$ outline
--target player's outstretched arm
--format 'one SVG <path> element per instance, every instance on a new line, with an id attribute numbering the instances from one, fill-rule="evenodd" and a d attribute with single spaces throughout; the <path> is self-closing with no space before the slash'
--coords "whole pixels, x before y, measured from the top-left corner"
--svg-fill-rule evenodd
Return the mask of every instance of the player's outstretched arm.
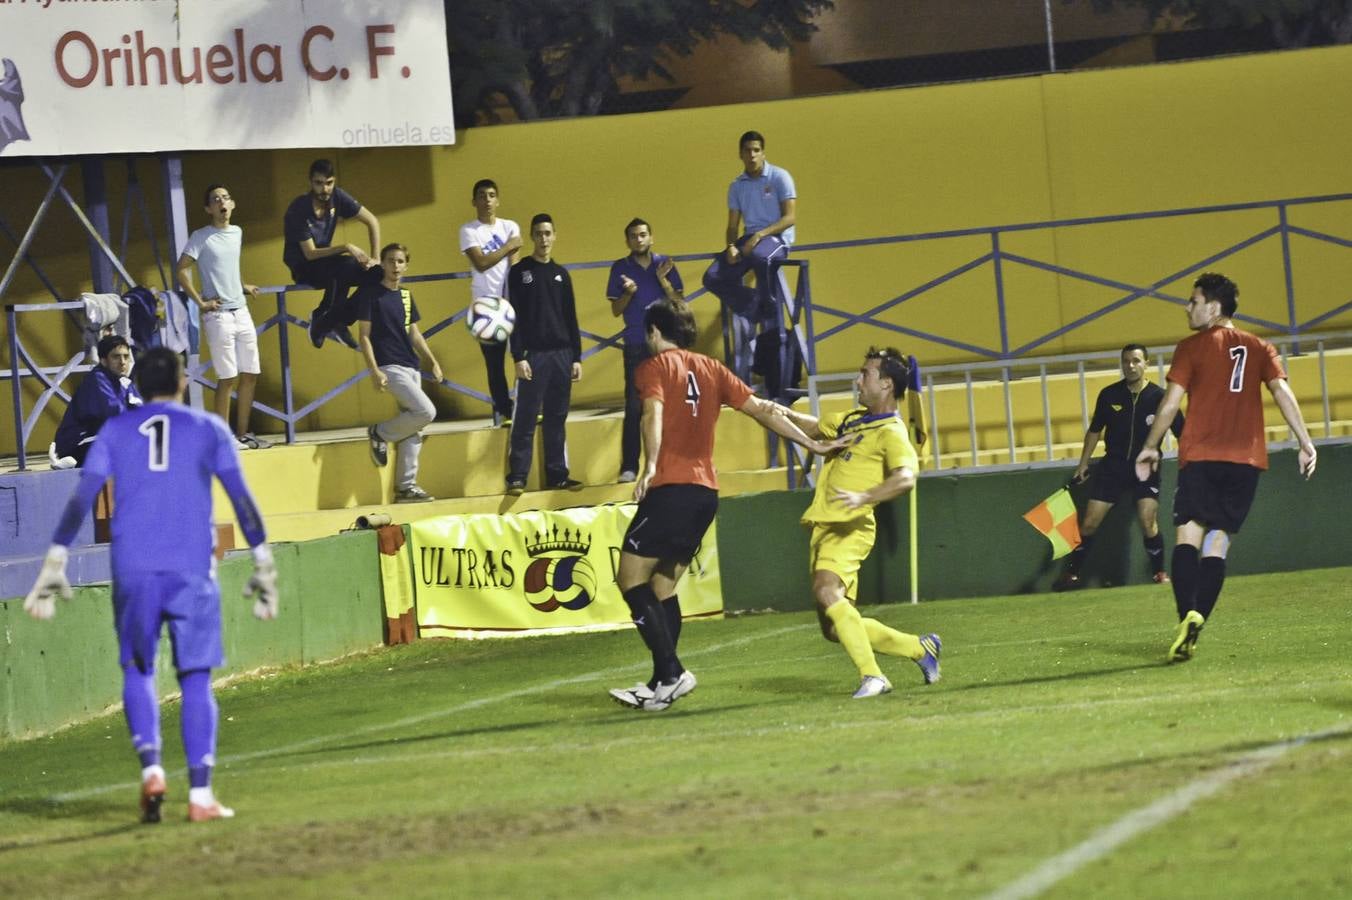
<path id="1" fill-rule="evenodd" d="M 1273 378 L 1266 384 L 1284 418 L 1299 443 L 1298 462 L 1301 474 L 1307 479 L 1313 475 L 1316 467 L 1317 454 L 1293 391 L 1284 378 Z"/>
<path id="2" fill-rule="evenodd" d="M 838 439 L 834 441 L 822 441 L 808 436 L 794 420 L 778 412 L 779 407 L 772 402 L 752 395 L 743 405 L 739 411 L 754 419 L 763 427 L 819 455 L 824 455 L 844 446 L 844 441 Z"/>
<path id="3" fill-rule="evenodd" d="M 824 436 L 820 429 L 820 421 L 817 417 L 795 410 L 790 406 L 774 403 L 775 412 L 791 420 L 804 434 L 813 439 L 820 439 Z"/>

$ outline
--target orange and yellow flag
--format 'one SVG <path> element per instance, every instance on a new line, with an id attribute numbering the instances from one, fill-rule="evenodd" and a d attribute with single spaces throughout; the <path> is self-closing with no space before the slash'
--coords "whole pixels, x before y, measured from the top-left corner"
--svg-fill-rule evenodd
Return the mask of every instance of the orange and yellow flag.
<path id="1" fill-rule="evenodd" d="M 1053 559 L 1057 559 L 1069 553 L 1081 543 L 1076 507 L 1068 489 L 1062 488 L 1023 515 L 1024 519 L 1050 540 L 1053 548 Z"/>

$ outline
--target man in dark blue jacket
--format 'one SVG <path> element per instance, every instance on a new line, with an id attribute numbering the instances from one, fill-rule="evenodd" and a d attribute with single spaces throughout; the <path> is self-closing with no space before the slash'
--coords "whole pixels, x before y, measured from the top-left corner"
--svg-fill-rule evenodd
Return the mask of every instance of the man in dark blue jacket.
<path id="1" fill-rule="evenodd" d="M 96 349 L 100 362 L 87 375 L 72 397 L 55 434 L 56 456 L 73 458 L 76 465 L 83 465 L 87 452 L 104 422 L 132 407 L 141 405 L 142 399 L 131 380 L 132 354 L 128 342 L 120 336 L 112 335 L 100 339 Z"/>

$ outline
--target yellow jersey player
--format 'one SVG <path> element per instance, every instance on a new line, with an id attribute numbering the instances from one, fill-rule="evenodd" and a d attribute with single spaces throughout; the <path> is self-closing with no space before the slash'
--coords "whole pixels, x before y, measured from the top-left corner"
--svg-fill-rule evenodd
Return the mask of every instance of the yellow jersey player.
<path id="1" fill-rule="evenodd" d="M 801 522 L 812 528 L 809 562 L 818 614 L 824 638 L 841 644 L 860 672 L 861 684 L 852 696 L 857 699 L 877 696 L 892 691 L 892 686 L 877 664 L 875 652 L 912 659 L 921 669 L 926 685 L 940 679 L 941 642 L 937 634 L 918 636 L 897 631 L 873 619 L 862 617 L 856 608 L 858 570 L 873 547 L 876 529 L 873 509 L 877 504 L 906 493 L 915 486 L 918 460 L 897 407 L 911 377 L 906 358 L 894 348 L 869 348 L 855 383 L 861 407 L 820 420 L 791 410 L 784 411 L 808 436 L 818 440 L 848 439 L 850 443 L 826 459 L 812 502 Z"/>

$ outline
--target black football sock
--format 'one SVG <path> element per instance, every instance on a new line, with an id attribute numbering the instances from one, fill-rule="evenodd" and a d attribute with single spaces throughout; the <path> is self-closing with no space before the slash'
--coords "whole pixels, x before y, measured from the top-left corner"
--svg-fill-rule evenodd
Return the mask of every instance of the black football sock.
<path id="1" fill-rule="evenodd" d="M 665 615 L 668 633 L 671 637 L 673 651 L 678 646 L 683 623 L 681 610 L 678 596 L 674 594 L 661 600 L 661 606 Z"/>
<path id="2" fill-rule="evenodd" d="M 1226 570 L 1226 560 L 1221 557 L 1205 557 L 1200 560 L 1196 597 L 1196 607 L 1203 617 L 1209 620 L 1223 586 Z"/>
<path id="3" fill-rule="evenodd" d="M 660 601 L 660 605 L 665 617 L 668 632 L 671 637 L 674 652 L 678 646 L 682 625 L 682 618 L 678 596 L 674 594 Z M 647 684 L 650 689 L 655 689 L 660 680 L 655 665 L 653 673 Z"/>
<path id="4" fill-rule="evenodd" d="M 1080 544 L 1069 554 L 1065 570 L 1067 575 L 1077 575 L 1094 541 L 1095 535 L 1082 536 Z"/>
<path id="5" fill-rule="evenodd" d="M 1177 544 L 1172 555 L 1172 586 L 1180 622 L 1195 607 L 1199 572 L 1199 549 L 1186 544 Z"/>
<path id="6" fill-rule="evenodd" d="M 1151 568 L 1152 574 L 1158 574 L 1164 572 L 1164 543 L 1162 534 L 1158 533 L 1153 537 L 1145 537 L 1143 542 L 1147 553 Z"/>
<path id="7" fill-rule="evenodd" d="M 683 670 L 676 656 L 675 649 L 666 625 L 666 617 L 652 588 L 645 583 L 624 592 L 623 596 L 630 609 L 634 623 L 653 658 L 654 672 L 659 681 L 669 682 L 677 678 Z"/>

